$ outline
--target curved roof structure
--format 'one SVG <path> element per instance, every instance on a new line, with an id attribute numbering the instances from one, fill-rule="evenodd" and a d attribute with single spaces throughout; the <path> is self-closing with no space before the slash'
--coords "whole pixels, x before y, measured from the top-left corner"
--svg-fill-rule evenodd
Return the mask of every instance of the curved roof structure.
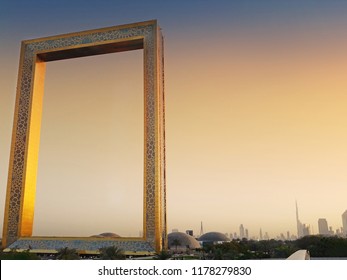
<path id="1" fill-rule="evenodd" d="M 288 260 L 310 260 L 310 256 L 309 251 L 302 249 L 304 250 L 299 250 L 295 252 L 286 259 Z"/>
<path id="2" fill-rule="evenodd" d="M 176 245 L 173 245 L 174 240 L 178 240 L 180 245 L 177 245 L 177 249 L 178 248 L 183 249 L 181 248 L 188 249 L 186 248 L 192 249 L 196 249 L 201 247 L 199 243 L 194 237 L 182 232 L 173 232 L 169 234 L 168 235 L 168 243 L 169 247 L 174 248 L 176 247 Z"/>
<path id="3" fill-rule="evenodd" d="M 221 242 L 230 241 L 230 240 L 225 234 L 218 232 L 209 232 L 207 233 L 206 233 L 201 236 L 200 236 L 198 240 L 202 242 Z"/>
<path id="4" fill-rule="evenodd" d="M 103 238 L 117 238 L 121 237 L 117 234 L 109 232 L 104 232 L 106 233 L 102 233 L 97 235 L 90 236 L 92 237 Z"/>

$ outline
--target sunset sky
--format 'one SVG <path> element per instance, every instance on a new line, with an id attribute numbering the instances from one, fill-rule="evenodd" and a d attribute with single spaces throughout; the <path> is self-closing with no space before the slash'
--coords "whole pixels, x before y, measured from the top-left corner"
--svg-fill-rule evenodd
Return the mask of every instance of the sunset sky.
<path id="1" fill-rule="evenodd" d="M 250 0 L 228 1 L 164 1 L 70 0 L 48 1 L 0 0 L 0 223 L 1 235 L 8 171 L 8 167 L 21 40 L 25 40 L 154 19 L 158 20 L 165 38 L 165 65 L 168 231 L 192 229 L 198 234 L 202 220 L 205 231 L 238 232 L 241 222 L 252 236 L 258 236 L 260 228 L 273 237 L 288 231 L 296 235 L 295 200 L 298 200 L 300 221 L 309 224 L 314 233 L 318 232 L 318 218 L 326 218 L 333 230 L 342 226 L 341 216 L 347 207 L 347 1 L 300 1 Z M 138 236 L 142 228 L 143 150 L 143 50 L 47 63 L 34 229 L 34 235 L 87 236 L 104 232 L 114 232 L 124 236 Z"/>

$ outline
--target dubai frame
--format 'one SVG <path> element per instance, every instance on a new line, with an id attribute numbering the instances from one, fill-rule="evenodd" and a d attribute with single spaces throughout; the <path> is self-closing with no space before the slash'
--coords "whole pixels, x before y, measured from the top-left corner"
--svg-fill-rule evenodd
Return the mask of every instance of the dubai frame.
<path id="1" fill-rule="evenodd" d="M 167 248 L 166 209 L 165 146 L 165 115 L 164 92 L 163 37 L 156 20 L 143 22 L 36 39 L 23 41 L 21 49 L 16 100 L 7 189 L 3 233 L 3 246 L 9 248 L 30 249 L 34 251 L 55 250 L 64 247 L 75 248 L 81 252 L 94 252 L 103 247 L 115 245 L 120 247 L 127 252 L 157 252 Z M 117 238 L 63 237 L 32 237 L 33 224 L 41 122 L 42 104 L 44 89 L 45 67 L 46 62 L 81 57 L 126 51 L 143 49 L 144 57 L 144 182 L 143 214 L 143 236 L 138 238 Z"/>

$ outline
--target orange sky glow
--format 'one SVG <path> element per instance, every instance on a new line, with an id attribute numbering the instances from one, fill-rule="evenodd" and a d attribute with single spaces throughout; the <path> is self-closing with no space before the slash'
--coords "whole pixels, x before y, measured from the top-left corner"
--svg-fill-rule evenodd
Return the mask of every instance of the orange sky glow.
<path id="1" fill-rule="evenodd" d="M 329 225 L 336 229 L 342 226 L 341 215 L 347 208 L 347 174 L 346 170 L 347 156 L 347 40 L 345 34 L 347 22 L 339 17 L 323 21 L 315 19 L 306 23 L 255 26 L 247 24 L 236 27 L 222 25 L 216 30 L 196 18 L 196 24 L 187 25 L 187 30 L 180 30 L 163 16 L 159 21 L 165 36 L 165 65 L 168 231 L 177 227 L 181 232 L 191 228 L 198 235 L 202 220 L 205 231 L 238 232 L 240 223 L 248 228 L 251 236 L 257 237 L 261 228 L 272 237 L 282 233 L 296 234 L 295 213 L 295 199 L 298 203 L 301 222 L 309 224 L 314 233 L 318 233 L 317 219 L 326 218 Z M 34 228 L 34 235 L 58 235 L 87 236 L 104 232 L 114 232 L 124 236 L 138 236 L 142 228 L 143 140 L 143 51 L 138 51 L 48 63 L 47 67 Z M 2 226 L 19 54 L 20 40 L 51 35 L 101 27 L 108 22 L 94 22 L 94 27 L 84 25 L 25 33 L 14 40 L 12 49 L 5 44 L 0 55 L 1 62 L 0 77 L 1 92 L 0 101 L 0 228 Z M 131 22 L 127 18 L 122 18 L 113 25 Z M 146 16 L 156 17 L 149 12 Z"/>

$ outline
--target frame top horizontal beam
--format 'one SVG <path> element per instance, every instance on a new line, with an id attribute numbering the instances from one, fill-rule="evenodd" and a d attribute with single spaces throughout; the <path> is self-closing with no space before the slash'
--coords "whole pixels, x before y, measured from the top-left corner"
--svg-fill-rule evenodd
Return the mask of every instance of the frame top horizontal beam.
<path id="1" fill-rule="evenodd" d="M 141 49 L 143 49 L 144 44 L 143 42 L 143 38 L 138 38 L 140 39 L 135 39 L 131 40 L 116 42 L 105 44 L 99 44 L 76 48 L 76 47 L 69 49 L 57 50 L 46 52 L 36 54 L 40 60 L 45 62 L 61 60 L 88 56 L 104 54 L 120 52 Z"/>

